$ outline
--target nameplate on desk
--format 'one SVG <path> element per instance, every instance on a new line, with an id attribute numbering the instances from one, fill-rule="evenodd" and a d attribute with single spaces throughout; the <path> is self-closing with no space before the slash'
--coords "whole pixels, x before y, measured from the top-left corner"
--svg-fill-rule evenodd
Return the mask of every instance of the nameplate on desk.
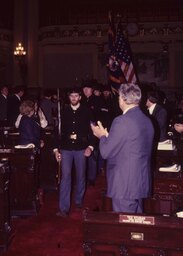
<path id="1" fill-rule="evenodd" d="M 155 217 L 149 216 L 145 216 L 129 215 L 119 215 L 119 223 L 134 224 L 138 224 L 151 225 L 155 225 Z"/>

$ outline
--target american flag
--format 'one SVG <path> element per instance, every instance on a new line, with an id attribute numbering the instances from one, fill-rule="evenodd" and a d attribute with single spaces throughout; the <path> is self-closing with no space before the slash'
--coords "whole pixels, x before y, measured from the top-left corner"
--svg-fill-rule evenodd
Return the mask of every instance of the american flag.
<path id="1" fill-rule="evenodd" d="M 109 62 L 112 55 L 115 59 L 119 65 L 120 68 L 125 78 L 126 82 L 131 83 L 137 83 L 137 77 L 135 73 L 134 67 L 132 59 L 132 54 L 129 42 L 128 40 L 123 33 L 123 32 L 121 24 L 120 22 L 117 27 L 117 33 L 116 31 L 115 41 L 113 41 L 113 43 L 114 47 L 109 47 L 109 52 L 111 56 L 109 58 Z M 111 44 L 110 40 L 109 43 L 110 44 Z"/>

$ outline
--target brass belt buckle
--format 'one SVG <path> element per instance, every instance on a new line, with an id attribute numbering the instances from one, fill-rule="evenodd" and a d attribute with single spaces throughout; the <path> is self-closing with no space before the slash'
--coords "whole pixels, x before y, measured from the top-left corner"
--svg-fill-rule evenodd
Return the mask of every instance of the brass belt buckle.
<path id="1" fill-rule="evenodd" d="M 77 134 L 71 134 L 70 137 L 70 139 L 75 140 L 77 139 Z"/>

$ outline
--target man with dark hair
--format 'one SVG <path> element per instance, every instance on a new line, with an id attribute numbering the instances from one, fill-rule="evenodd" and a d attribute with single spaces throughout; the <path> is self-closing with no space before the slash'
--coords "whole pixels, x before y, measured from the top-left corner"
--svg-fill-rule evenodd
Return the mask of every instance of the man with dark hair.
<path id="1" fill-rule="evenodd" d="M 24 94 L 24 88 L 21 86 L 16 86 L 14 89 L 14 94 L 8 97 L 7 110 L 7 115 L 8 123 L 10 126 L 14 126 L 15 124 L 15 122 L 20 112 L 19 109 L 21 102 L 21 100 Z"/>
<path id="2" fill-rule="evenodd" d="M 101 122 L 104 128 L 107 128 L 108 132 L 110 129 L 110 127 L 115 116 L 114 103 L 112 98 L 111 87 L 108 85 L 104 85 L 102 88 L 102 94 L 100 107 L 99 118 L 98 120 Z M 99 151 L 98 162 L 98 171 L 99 173 L 104 170 L 106 160 L 104 160 Z"/>
<path id="3" fill-rule="evenodd" d="M 50 126 L 54 126 L 55 124 L 54 115 L 53 115 L 55 108 L 55 103 L 53 103 L 52 98 L 53 94 L 53 90 L 48 89 L 44 91 L 44 95 L 40 102 L 40 107 L 44 114 L 48 122 L 49 127 Z"/>
<path id="4" fill-rule="evenodd" d="M 97 85 L 98 87 L 98 83 L 95 81 L 97 80 L 89 80 L 87 81 L 83 81 L 82 85 L 83 95 L 82 100 L 82 104 L 86 105 L 91 111 L 94 118 L 95 122 L 99 120 L 100 114 L 99 116 L 100 112 L 101 97 L 93 94 L 94 87 Z M 89 186 L 94 186 L 97 174 L 97 170 L 98 154 L 99 153 L 98 148 L 98 143 L 97 143 L 91 155 L 88 159 L 87 164 L 87 181 Z"/>
<path id="5" fill-rule="evenodd" d="M 141 213 L 143 210 L 143 206 L 142 199 L 148 197 L 151 189 L 151 156 L 153 141 L 153 137 L 154 133 L 152 124 L 149 118 L 140 110 L 139 105 L 141 98 L 141 90 L 136 84 L 121 84 L 119 91 L 119 105 L 123 113 L 123 114 L 115 118 L 112 124 L 109 133 L 99 121 L 97 126 L 91 125 L 94 135 L 100 138 L 100 142 L 99 147 L 102 157 L 107 160 L 107 195 L 112 198 L 113 211 L 118 212 Z"/>
<path id="6" fill-rule="evenodd" d="M 82 98 L 81 103 L 89 107 L 92 112 L 95 119 L 96 120 L 98 120 L 99 113 L 100 101 L 101 100 L 100 97 L 95 96 L 93 92 L 97 84 L 98 87 L 98 85 L 95 80 L 90 80 L 88 81 L 83 81 L 82 84 L 83 95 Z"/>
<path id="7" fill-rule="evenodd" d="M 7 120 L 7 99 L 9 91 L 7 86 L 2 86 L 0 90 L 0 122 L 4 123 L 4 125 Z"/>
<path id="8" fill-rule="evenodd" d="M 66 217 L 69 213 L 70 207 L 71 185 L 71 175 L 73 160 L 75 165 L 76 186 L 75 197 L 75 203 L 77 208 L 81 208 L 83 203 L 83 199 L 85 190 L 86 176 L 86 157 L 88 157 L 92 154 L 93 146 L 92 138 L 94 139 L 90 126 L 90 122 L 92 121 L 92 116 L 90 110 L 84 105 L 80 104 L 81 98 L 81 94 L 79 88 L 72 88 L 68 93 L 70 104 L 63 109 L 61 113 L 61 134 L 60 145 L 58 144 L 58 140 L 56 136 L 57 145 L 54 150 L 54 153 L 57 161 L 61 160 L 62 171 L 62 175 L 60 187 L 59 202 L 59 211 L 56 216 Z"/>
<path id="9" fill-rule="evenodd" d="M 168 125 L 167 116 L 167 112 L 165 108 L 160 104 L 159 103 L 159 97 L 158 92 L 154 91 L 150 91 L 149 93 L 148 91 L 146 105 L 149 111 L 150 116 L 154 126 L 155 132 L 155 141 L 156 143 L 161 142 L 167 140 L 167 131 Z"/>
<path id="10" fill-rule="evenodd" d="M 102 98 L 100 106 L 100 117 L 99 119 L 102 123 L 104 127 L 108 129 L 108 132 L 115 115 L 114 105 L 112 97 L 111 89 L 109 85 L 104 85 L 102 89 Z"/>

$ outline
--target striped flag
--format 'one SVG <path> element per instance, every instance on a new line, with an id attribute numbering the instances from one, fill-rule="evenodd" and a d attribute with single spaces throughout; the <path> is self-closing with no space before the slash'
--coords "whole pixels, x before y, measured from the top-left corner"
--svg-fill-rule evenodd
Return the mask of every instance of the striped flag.
<path id="1" fill-rule="evenodd" d="M 129 42 L 123 33 L 121 24 L 119 22 L 117 29 L 116 39 L 115 44 L 116 53 L 116 57 L 120 65 L 122 71 L 125 77 L 125 78 L 128 83 L 135 83 L 137 82 L 137 78 L 135 73 L 134 66 L 132 60 L 132 54 Z"/>
<path id="2" fill-rule="evenodd" d="M 132 58 L 132 54 L 129 42 L 128 40 L 123 33 L 123 32 L 121 24 L 120 22 L 117 27 L 117 29 L 115 39 L 113 42 L 113 47 L 109 47 L 109 55 L 110 53 L 109 60 L 109 64 L 108 64 L 110 71 L 114 71 L 114 67 L 117 71 L 117 69 L 121 69 L 119 70 L 122 71 L 124 77 L 127 83 L 137 83 L 137 78 L 134 67 Z M 109 43 L 110 44 L 111 44 L 110 40 Z"/>

